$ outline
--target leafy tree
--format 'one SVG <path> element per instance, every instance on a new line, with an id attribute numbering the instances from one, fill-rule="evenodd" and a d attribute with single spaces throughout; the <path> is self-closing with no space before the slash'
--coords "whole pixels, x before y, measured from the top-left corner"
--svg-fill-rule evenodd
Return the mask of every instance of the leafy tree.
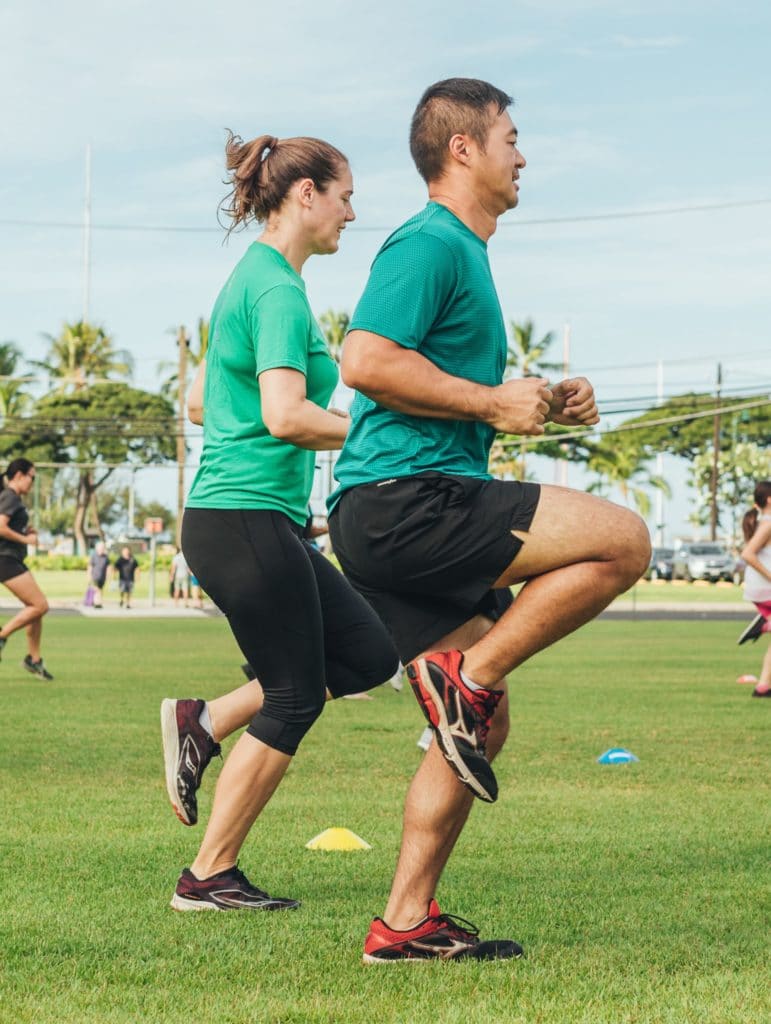
<path id="1" fill-rule="evenodd" d="M 35 415 L 27 429 L 37 448 L 46 452 L 46 461 L 80 463 L 75 506 L 74 532 L 79 551 L 86 549 L 85 526 L 87 512 L 91 510 L 95 527 L 101 532 L 96 501 L 96 491 L 112 474 L 114 465 L 127 462 L 142 465 L 174 459 L 175 453 L 175 424 L 173 408 L 165 398 L 115 382 L 82 387 L 70 392 L 54 391 L 36 402 Z"/>
<path id="2" fill-rule="evenodd" d="M 328 345 L 330 355 L 339 363 L 341 359 L 343 343 L 350 326 L 350 315 L 344 311 L 335 311 L 331 309 L 319 316 L 319 322 Z"/>
<path id="3" fill-rule="evenodd" d="M 738 541 L 738 520 L 741 513 L 752 505 L 753 492 L 756 481 L 771 478 L 771 450 L 755 443 L 739 442 L 735 446 L 718 452 L 717 492 L 718 522 L 724 523 L 727 512 L 730 517 L 730 532 L 733 540 Z M 706 525 L 710 522 L 712 477 L 714 458 L 714 448 L 710 446 L 694 457 L 689 469 L 689 481 L 695 492 L 695 507 L 689 519 L 696 525 Z"/>
<path id="4" fill-rule="evenodd" d="M 714 416 L 710 415 L 659 425 L 653 425 L 657 420 L 674 419 L 695 413 L 708 413 L 718 405 L 716 395 L 692 392 L 670 398 L 660 405 L 624 422 L 622 426 L 634 428 L 627 433 L 630 440 L 647 459 L 661 452 L 692 460 L 714 442 Z M 740 442 L 767 444 L 771 441 L 771 400 L 764 405 L 721 416 L 721 448 L 728 447 Z M 720 405 L 735 405 L 759 400 L 754 396 L 732 396 L 729 400 L 722 398 Z"/>
<path id="5" fill-rule="evenodd" d="M 17 456 L 26 454 L 23 440 L 16 432 L 16 421 L 30 410 L 33 399 L 26 389 L 27 382 L 23 379 L 19 379 L 19 366 L 21 359 L 21 352 L 15 344 L 9 341 L 0 344 L 0 459 L 6 463 Z"/>

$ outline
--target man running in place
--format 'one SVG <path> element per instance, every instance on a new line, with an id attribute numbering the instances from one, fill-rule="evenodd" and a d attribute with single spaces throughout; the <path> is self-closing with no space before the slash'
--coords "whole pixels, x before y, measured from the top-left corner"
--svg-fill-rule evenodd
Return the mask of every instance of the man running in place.
<path id="1" fill-rule="evenodd" d="M 589 621 L 638 579 L 649 562 L 650 541 L 643 520 L 623 507 L 571 489 L 492 479 L 488 473 L 488 453 L 496 432 L 541 436 L 546 421 L 577 428 L 599 422 L 593 389 L 584 377 L 550 385 L 541 377 L 504 381 L 506 331 L 488 262 L 487 245 L 500 216 L 517 205 L 520 173 L 526 165 L 508 109 L 512 98 L 486 82 L 453 78 L 428 88 L 412 120 L 410 146 L 417 167 L 428 186 L 429 204 L 389 237 L 378 254 L 352 322 L 342 361 L 343 380 L 358 391 L 352 407 L 352 424 L 335 472 L 340 485 L 330 500 L 330 535 L 342 568 L 389 628 L 420 704 L 436 736 L 407 793 L 400 857 L 384 917 L 374 919 L 363 950 L 365 963 L 437 958 L 495 959 L 522 955 L 522 948 L 512 940 L 480 941 L 475 927 L 440 912 L 434 897 L 439 878 L 476 797 L 494 802 L 498 788 L 490 763 L 503 744 L 509 727 L 505 676 L 534 654 Z M 527 581 L 513 604 L 510 585 Z"/>

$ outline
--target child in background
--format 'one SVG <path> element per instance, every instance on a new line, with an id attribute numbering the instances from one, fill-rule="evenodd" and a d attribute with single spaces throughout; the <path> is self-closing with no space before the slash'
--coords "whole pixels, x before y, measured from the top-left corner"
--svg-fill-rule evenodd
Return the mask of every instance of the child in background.
<path id="1" fill-rule="evenodd" d="M 758 610 L 758 614 L 740 636 L 737 643 L 742 644 L 750 640 L 756 641 L 762 634 L 771 632 L 771 480 L 758 482 L 755 488 L 753 508 L 745 514 L 742 525 L 746 545 L 740 555 L 746 564 L 744 590 L 745 599 L 752 601 Z M 739 681 L 756 682 L 752 697 L 771 697 L 771 644 L 765 654 L 759 679 L 749 676 L 741 676 Z"/>

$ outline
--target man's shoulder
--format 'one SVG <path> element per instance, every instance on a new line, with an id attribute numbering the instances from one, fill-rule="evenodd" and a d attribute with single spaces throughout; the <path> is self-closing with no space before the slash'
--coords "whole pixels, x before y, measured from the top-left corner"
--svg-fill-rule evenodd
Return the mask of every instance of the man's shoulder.
<path id="1" fill-rule="evenodd" d="M 5 487 L 0 492 L 0 510 L 6 512 L 13 511 L 17 508 L 22 505 L 21 499 L 11 487 Z"/>

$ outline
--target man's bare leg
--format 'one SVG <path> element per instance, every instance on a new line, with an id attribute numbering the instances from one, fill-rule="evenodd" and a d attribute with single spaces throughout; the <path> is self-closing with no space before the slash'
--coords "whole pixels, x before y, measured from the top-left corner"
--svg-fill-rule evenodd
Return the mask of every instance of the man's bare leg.
<path id="1" fill-rule="evenodd" d="M 650 555 L 650 538 L 644 522 L 631 511 L 584 493 L 545 485 L 529 532 L 516 534 L 524 541 L 521 551 L 493 586 L 506 587 L 523 580 L 528 580 L 514 603 L 499 620 L 464 656 L 463 670 L 475 683 L 490 688 L 528 658 L 591 620 L 613 600 L 636 582 L 647 567 Z"/>
<path id="2" fill-rule="evenodd" d="M 405 802 L 402 843 L 391 892 L 384 916 L 389 927 L 399 930 L 407 929 L 425 917 L 430 899 L 434 897 L 440 876 L 465 823 L 475 798 L 471 792 L 460 782 L 446 761 L 437 744 L 433 742 L 410 785 Z M 494 625 L 490 619 L 478 616 L 441 640 L 433 649 L 437 650 L 464 649 L 472 644 Z M 487 742 L 488 756 L 493 757 L 502 747 L 508 732 L 508 700 L 505 694 L 496 708 Z"/>

